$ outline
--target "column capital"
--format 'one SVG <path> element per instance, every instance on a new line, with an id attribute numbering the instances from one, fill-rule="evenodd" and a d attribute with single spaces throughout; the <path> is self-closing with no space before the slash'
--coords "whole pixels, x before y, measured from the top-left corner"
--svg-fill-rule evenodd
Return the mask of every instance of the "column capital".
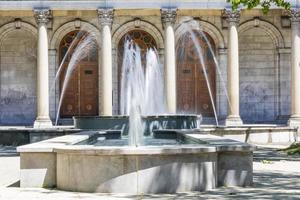
<path id="1" fill-rule="evenodd" d="M 163 25 L 163 26 L 170 25 L 174 25 L 174 24 L 176 21 L 177 12 L 177 8 L 162 8 L 161 11 L 161 18 Z"/>
<path id="2" fill-rule="evenodd" d="M 35 9 L 33 10 L 35 19 L 36 19 L 37 24 L 43 23 L 45 24 L 49 22 L 52 17 L 52 14 L 50 9 L 45 8 L 41 8 L 39 9 Z"/>
<path id="3" fill-rule="evenodd" d="M 97 10 L 98 14 L 99 21 L 101 26 L 103 26 L 107 25 L 111 27 L 112 23 L 113 23 L 114 15 L 114 9 L 112 8 L 100 8 Z"/>
<path id="4" fill-rule="evenodd" d="M 230 23 L 239 24 L 240 18 L 240 10 L 235 10 L 235 11 L 228 9 L 224 9 L 222 12 L 222 16 L 227 19 L 228 22 Z"/>
<path id="5" fill-rule="evenodd" d="M 289 10 L 288 9 L 287 13 L 289 16 L 292 23 L 296 22 L 300 22 L 300 9 L 294 8 L 293 8 Z"/>

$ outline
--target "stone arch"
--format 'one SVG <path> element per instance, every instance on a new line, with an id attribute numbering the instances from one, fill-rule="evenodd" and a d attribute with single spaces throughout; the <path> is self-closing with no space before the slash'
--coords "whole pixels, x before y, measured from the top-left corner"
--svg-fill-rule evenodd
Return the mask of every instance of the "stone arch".
<path id="1" fill-rule="evenodd" d="M 266 32 L 272 39 L 272 40 L 277 48 L 284 48 L 285 44 L 284 38 L 283 37 L 281 33 L 279 30 L 277 30 L 279 29 L 269 22 L 256 18 L 245 22 L 240 25 L 238 30 L 239 34 L 240 34 L 254 27 L 256 27 L 260 28 Z"/>
<path id="2" fill-rule="evenodd" d="M 155 40 L 159 50 L 164 48 L 164 42 L 163 37 L 161 33 L 158 29 L 157 27 L 150 23 L 139 19 L 134 19 L 136 20 L 130 21 L 120 26 L 114 33 L 112 37 L 112 45 L 114 49 L 116 49 L 118 45 L 119 42 L 124 35 L 125 34 L 130 31 L 136 29 L 140 29 L 145 31 L 149 33 Z"/>
<path id="3" fill-rule="evenodd" d="M 76 30 L 80 30 L 87 31 L 87 32 L 95 34 L 99 49 L 100 49 L 101 39 L 101 33 L 97 27 L 87 22 L 76 19 L 77 20 L 70 21 L 64 24 L 57 29 L 56 30 L 53 35 L 50 41 L 49 48 L 49 72 L 50 76 L 49 80 L 51 84 L 55 84 L 55 89 L 50 90 L 50 116 L 55 119 L 57 111 L 57 107 L 59 100 L 59 83 L 54 83 L 54 79 L 56 75 L 57 67 L 59 67 L 59 63 L 60 63 L 58 54 L 59 52 L 59 46 L 61 41 L 64 37 L 65 36 L 72 31 Z M 100 65 L 100 62 L 97 63 Z M 98 53 L 100 52 L 99 50 Z"/>
<path id="4" fill-rule="evenodd" d="M 240 95 L 240 114 L 244 122 L 249 123 L 271 123 L 275 121 L 278 116 L 279 106 L 279 83 L 279 65 L 278 48 L 284 47 L 284 41 L 279 31 L 273 25 L 268 22 L 262 21 L 258 19 L 254 19 L 242 24 L 239 29 L 239 75 L 240 83 L 239 81 Z"/>
<path id="5" fill-rule="evenodd" d="M 32 125 L 32 124 L 36 117 L 36 74 L 37 70 L 36 65 L 36 55 L 37 33 L 36 27 L 20 20 L 16 20 L 0 27 L 0 66 L 1 70 L 0 79 L 0 91 L 1 95 L 0 99 L 1 105 L 1 112 L 0 121 L 1 125 Z"/>
<path id="6" fill-rule="evenodd" d="M 31 33 L 35 37 L 37 37 L 37 28 L 31 24 L 23 21 L 15 21 L 6 24 L 0 27 L 0 47 L 2 43 L 2 41 L 5 37 L 8 34 L 12 31 L 16 30 L 17 29 L 23 29 Z"/>
<path id="7" fill-rule="evenodd" d="M 79 20 L 73 20 L 75 21 L 68 22 L 58 28 L 53 35 L 50 42 L 49 49 L 58 49 L 60 43 L 63 37 L 73 30 L 82 30 L 95 34 L 97 41 L 97 42 L 100 47 L 100 36 L 101 34 L 99 30 L 93 25 L 87 22 L 86 22 Z"/>
<path id="8" fill-rule="evenodd" d="M 199 20 L 198 22 L 203 31 L 209 34 L 209 35 L 213 40 L 217 48 L 222 49 L 226 46 L 224 38 L 222 34 L 218 28 L 212 24 L 208 22 Z M 186 31 L 184 27 L 185 26 L 178 26 L 175 31 L 175 41 L 177 42 L 179 39 Z M 192 24 L 192 29 L 195 28 L 199 28 L 196 24 Z"/>

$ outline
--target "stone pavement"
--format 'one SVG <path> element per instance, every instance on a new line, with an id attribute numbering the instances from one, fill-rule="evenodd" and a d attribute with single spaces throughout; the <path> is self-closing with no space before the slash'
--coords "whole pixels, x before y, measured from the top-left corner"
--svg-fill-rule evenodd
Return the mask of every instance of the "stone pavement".
<path id="1" fill-rule="evenodd" d="M 17 181 L 19 173 L 19 157 L 16 155 L 10 155 L 4 156 L 5 152 L 2 147 L 2 155 L 0 158 L 0 200 L 48 200 L 52 199 L 59 200 L 81 199 L 86 200 L 94 199 L 105 200 L 125 200 L 129 199 L 162 200 L 170 200 L 177 199 L 181 200 L 198 199 L 262 199 L 266 200 L 271 199 L 300 199 L 300 156 L 287 156 L 284 154 L 276 152 L 274 148 L 266 147 L 259 147 L 257 151 L 255 151 L 253 167 L 254 167 L 254 186 L 250 188 L 227 188 L 225 187 L 202 193 L 198 192 L 190 193 L 181 193 L 173 195 L 150 195 L 140 196 L 121 194 L 98 194 L 71 192 L 43 189 L 23 188 L 19 188 L 15 186 L 5 187 Z M 0 149 L 0 155 L 1 155 L 1 147 Z"/>
<path id="2" fill-rule="evenodd" d="M 19 179 L 19 170 L 20 166 L 19 161 L 20 160 L 18 154 L 16 153 L 16 149 L 15 147 L 7 146 L 1 146 L 0 144 L 0 187 L 10 185 L 18 181 Z"/>

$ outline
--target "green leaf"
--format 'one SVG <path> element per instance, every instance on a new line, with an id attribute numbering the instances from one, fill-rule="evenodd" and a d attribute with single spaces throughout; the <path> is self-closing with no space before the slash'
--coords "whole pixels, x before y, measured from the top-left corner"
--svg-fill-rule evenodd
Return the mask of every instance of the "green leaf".
<path id="1" fill-rule="evenodd" d="M 243 6 L 247 8 L 247 9 L 251 9 L 261 6 L 264 14 L 268 13 L 268 10 L 269 12 L 271 6 L 275 5 L 280 8 L 286 9 L 290 9 L 291 8 L 291 4 L 288 1 L 284 0 L 227 0 L 228 3 L 231 3 L 232 9 L 233 10 L 237 10 L 239 6 Z"/>

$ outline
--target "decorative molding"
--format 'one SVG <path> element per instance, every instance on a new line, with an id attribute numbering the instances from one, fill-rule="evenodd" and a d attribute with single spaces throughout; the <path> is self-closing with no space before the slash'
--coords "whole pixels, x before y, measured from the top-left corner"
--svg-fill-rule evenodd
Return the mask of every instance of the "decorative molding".
<path id="1" fill-rule="evenodd" d="M 76 29 L 80 29 L 81 25 L 81 20 L 78 18 L 76 18 L 74 22 L 74 26 Z"/>
<path id="2" fill-rule="evenodd" d="M 198 23 L 192 23 L 190 28 L 193 29 L 198 29 L 199 27 L 200 26 L 201 30 L 207 33 L 213 40 L 216 46 L 216 48 L 225 48 L 226 46 L 223 34 L 222 33 L 215 25 L 209 22 L 196 19 Z M 175 41 L 177 42 L 181 36 L 185 33 L 186 33 L 186 30 L 184 26 L 178 26 L 175 30 Z M 200 25 L 198 26 L 197 24 L 198 24 Z"/>
<path id="3" fill-rule="evenodd" d="M 16 18 L 14 22 L 15 24 L 15 28 L 17 29 L 21 29 L 21 19 L 20 18 Z"/>
<path id="4" fill-rule="evenodd" d="M 291 48 L 278 48 L 278 53 L 281 54 L 291 54 Z"/>
<path id="5" fill-rule="evenodd" d="M 163 26 L 170 25 L 174 25 L 176 21 L 177 13 L 177 8 L 162 8 L 161 11 L 161 18 L 163 25 Z"/>
<path id="6" fill-rule="evenodd" d="M 7 35 L 11 32 L 16 30 L 16 25 L 15 21 L 13 21 L 0 27 L 0 46 L 1 46 L 3 41 L 5 40 Z M 37 37 L 37 28 L 31 24 L 20 20 L 18 23 L 20 23 L 20 27 L 21 29 L 29 32 L 35 37 Z"/>
<path id="7" fill-rule="evenodd" d="M 219 48 L 218 51 L 219 55 L 227 55 L 228 51 L 228 49 L 226 48 Z"/>
<path id="8" fill-rule="evenodd" d="M 50 9 L 34 9 L 34 16 L 36 20 L 36 21 L 38 24 L 41 23 L 47 24 L 50 20 L 51 18 L 52 20 L 52 14 Z"/>
<path id="9" fill-rule="evenodd" d="M 256 17 L 255 17 L 253 21 L 254 23 L 254 27 L 259 27 L 261 19 L 260 21 L 260 18 Z"/>
<path id="10" fill-rule="evenodd" d="M 55 30 L 54 31 L 53 35 L 50 41 L 49 48 L 50 49 L 59 49 L 59 45 L 64 36 L 70 32 L 78 29 L 75 24 L 76 24 L 76 20 L 74 20 L 62 25 Z M 96 36 L 95 37 L 99 46 L 100 46 L 101 42 L 101 34 L 99 30 L 94 25 L 87 22 L 83 21 L 80 20 L 80 30 L 82 30 L 92 34 Z"/>
<path id="11" fill-rule="evenodd" d="M 274 42 L 274 45 L 279 48 L 283 48 L 285 47 L 285 43 L 284 38 L 279 29 L 271 23 L 260 19 L 259 22 L 259 26 L 254 26 L 256 25 L 255 20 L 256 18 L 253 19 L 240 24 L 238 29 L 238 33 L 241 34 L 246 31 L 255 27 L 261 29 L 267 33 L 267 35 L 271 37 L 273 42 Z"/>
<path id="12" fill-rule="evenodd" d="M 103 26 L 107 25 L 111 27 L 112 23 L 113 23 L 114 15 L 114 9 L 112 8 L 101 8 L 97 10 L 98 14 L 99 21 L 101 26 Z"/>
<path id="13" fill-rule="evenodd" d="M 233 23 L 238 24 L 240 20 L 240 10 L 233 11 L 228 9 L 224 9 L 222 12 L 222 17 L 226 19 L 228 22 L 229 23 Z"/>
<path id="14" fill-rule="evenodd" d="M 136 18 L 134 21 L 135 27 L 138 28 L 139 28 L 141 23 L 141 19 L 140 18 Z"/>
<path id="15" fill-rule="evenodd" d="M 142 29 L 150 34 L 155 40 L 159 50 L 164 48 L 164 44 L 163 35 L 158 28 L 151 23 L 143 20 L 140 20 L 138 29 Z M 136 20 L 131 20 L 133 21 L 129 21 L 119 26 L 118 29 L 116 29 L 112 36 L 112 48 L 115 48 L 117 51 L 118 44 L 121 38 L 129 31 L 137 29 L 136 24 Z"/>

